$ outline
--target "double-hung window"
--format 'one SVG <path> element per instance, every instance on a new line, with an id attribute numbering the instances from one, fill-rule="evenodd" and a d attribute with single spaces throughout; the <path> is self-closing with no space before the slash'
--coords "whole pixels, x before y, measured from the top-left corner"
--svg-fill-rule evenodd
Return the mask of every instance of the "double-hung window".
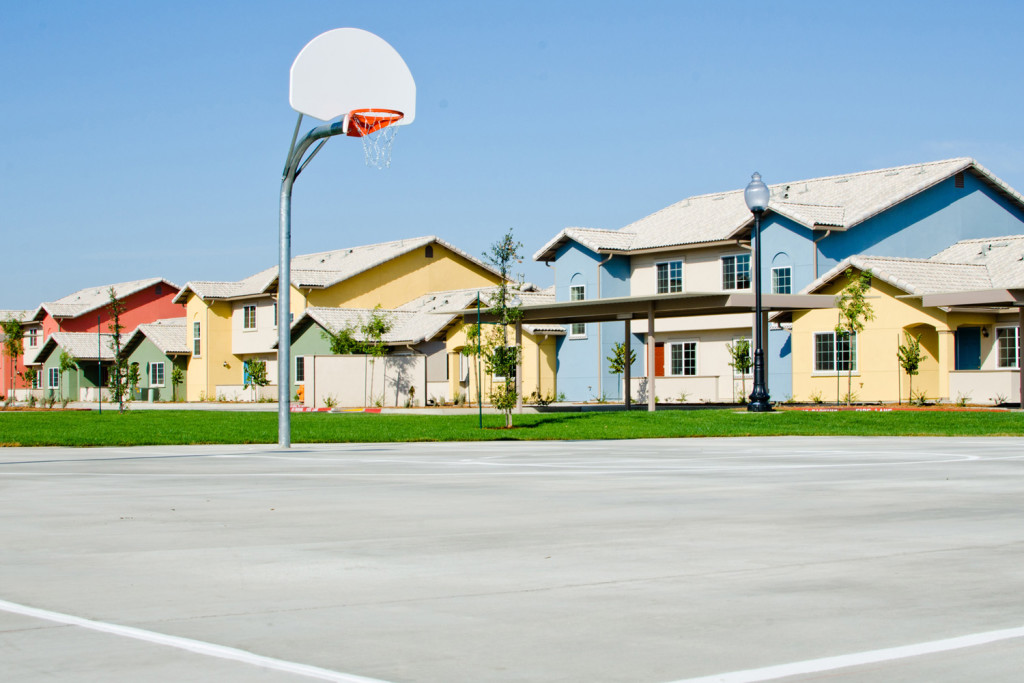
<path id="1" fill-rule="evenodd" d="M 256 306 L 251 304 L 243 306 L 243 330 L 256 330 Z"/>
<path id="2" fill-rule="evenodd" d="M 724 290 L 750 289 L 751 284 L 750 275 L 750 254 L 740 254 L 742 255 L 726 256 L 722 257 L 721 261 L 722 265 L 722 286 Z"/>
<path id="3" fill-rule="evenodd" d="M 846 333 L 823 332 L 814 334 L 814 373 L 833 373 L 853 371 L 857 372 L 857 338 L 855 333 L 851 335 Z"/>
<path id="4" fill-rule="evenodd" d="M 570 287 L 570 301 L 580 301 L 585 300 L 585 285 L 575 285 Z M 572 323 L 570 331 L 570 337 L 582 338 L 586 336 L 586 327 L 585 323 Z"/>
<path id="5" fill-rule="evenodd" d="M 676 293 L 683 292 L 682 260 L 675 261 L 656 263 L 657 286 L 657 294 Z"/>
<path id="6" fill-rule="evenodd" d="M 304 384 L 305 380 L 304 363 L 304 356 L 296 356 L 295 361 L 295 384 Z"/>
<path id="7" fill-rule="evenodd" d="M 47 377 L 47 388 L 52 389 L 58 389 L 60 385 L 60 369 L 57 367 L 48 368 Z"/>
<path id="8" fill-rule="evenodd" d="M 1020 336 L 1018 327 L 997 327 L 996 332 L 997 356 L 997 367 L 1002 368 L 1017 368 L 1018 364 L 1020 349 Z"/>
<path id="9" fill-rule="evenodd" d="M 201 357 L 201 322 L 193 322 L 193 351 L 192 355 L 197 358 Z"/>
<path id="10" fill-rule="evenodd" d="M 28 331 L 28 345 L 30 348 L 34 348 L 38 346 L 39 338 L 39 331 L 36 327 Z"/>
<path id="11" fill-rule="evenodd" d="M 150 387 L 164 387 L 164 362 L 154 362 L 150 364 Z"/>
<path id="12" fill-rule="evenodd" d="M 668 348 L 669 375 L 676 376 L 695 376 L 697 373 L 697 341 L 684 341 L 682 342 L 671 342 L 666 345 Z"/>
<path id="13" fill-rule="evenodd" d="M 771 289 L 772 293 L 781 294 L 792 294 L 792 270 L 790 266 L 772 268 L 771 275 Z"/>

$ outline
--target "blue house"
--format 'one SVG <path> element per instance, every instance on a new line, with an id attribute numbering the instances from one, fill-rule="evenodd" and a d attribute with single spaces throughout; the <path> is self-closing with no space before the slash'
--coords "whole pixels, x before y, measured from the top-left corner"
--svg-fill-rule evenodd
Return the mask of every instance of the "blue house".
<path id="1" fill-rule="evenodd" d="M 867 253 L 878 256 L 928 258 L 947 245 L 967 239 L 1024 233 L 1024 197 L 971 158 L 959 158 L 852 174 L 772 184 L 770 205 L 762 220 L 762 288 L 764 292 L 797 293 L 847 257 Z M 617 230 L 566 228 L 533 255 L 554 268 L 556 299 L 560 301 L 670 293 L 716 292 L 751 289 L 751 215 L 744 204 L 742 188 L 728 192 L 690 197 Z M 751 338 L 752 316 L 729 315 L 660 320 L 650 338 L 645 324 L 633 329 L 633 346 L 638 352 L 631 372 L 640 382 L 647 371 L 643 346 L 652 340 L 656 347 L 654 372 L 667 398 L 679 394 L 693 400 L 734 400 L 743 389 L 749 391 L 749 379 L 735 374 L 729 366 L 728 345 L 740 338 Z M 620 323 L 576 324 L 558 346 L 557 386 L 568 399 L 623 398 L 617 376 L 609 373 L 607 358 L 624 335 Z M 768 383 L 772 399 L 783 400 L 792 393 L 792 355 L 788 320 L 776 318 L 767 337 Z"/>

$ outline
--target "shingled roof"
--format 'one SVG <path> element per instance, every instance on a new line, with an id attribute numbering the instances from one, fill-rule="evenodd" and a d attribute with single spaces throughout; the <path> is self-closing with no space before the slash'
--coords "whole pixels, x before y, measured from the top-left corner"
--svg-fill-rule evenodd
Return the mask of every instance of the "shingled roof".
<path id="1" fill-rule="evenodd" d="M 42 304 L 35 314 L 36 319 L 41 319 L 44 310 L 54 318 L 75 318 L 108 305 L 110 289 L 113 288 L 116 298 L 122 299 L 159 284 L 168 285 L 168 291 L 179 289 L 176 284 L 163 278 L 149 278 L 140 280 L 84 288 L 52 302 L 46 302 Z"/>
<path id="2" fill-rule="evenodd" d="M 848 230 L 958 173 L 969 171 L 1023 207 L 1024 197 L 971 158 L 956 158 L 947 160 L 768 185 L 771 193 L 768 211 L 784 216 L 810 229 Z M 744 237 L 752 223 L 752 216 L 745 203 L 742 188 L 733 191 L 690 197 L 617 230 L 566 228 L 535 253 L 533 259 L 540 261 L 554 260 L 557 249 L 569 241 L 575 241 L 599 253 L 627 253 L 730 241 Z"/>
<path id="3" fill-rule="evenodd" d="M 873 276 L 909 294 L 920 295 L 943 293 L 980 291 L 1000 288 L 1011 289 L 1024 288 L 1024 234 L 1006 237 L 963 240 L 927 259 L 918 259 L 869 256 L 855 256 L 845 259 L 803 290 L 804 293 L 811 293 L 842 275 L 851 266 L 862 271 L 870 269 Z"/>
<path id="4" fill-rule="evenodd" d="M 487 271 L 500 275 L 493 267 L 435 236 L 420 237 L 297 256 L 292 258 L 290 278 L 293 286 L 305 289 L 324 289 L 413 251 L 431 244 L 438 244 L 472 262 Z M 184 303 L 190 291 L 204 300 L 219 299 L 239 299 L 257 296 L 276 291 L 278 266 L 273 266 L 237 282 L 189 281 L 175 299 L 175 303 Z"/>
<path id="5" fill-rule="evenodd" d="M 114 356 L 111 346 L 114 335 L 79 332 L 53 332 L 37 351 L 31 360 L 26 360 L 26 365 L 35 365 L 44 361 L 57 348 L 61 348 L 76 360 L 85 361 L 114 361 Z"/>
<path id="6" fill-rule="evenodd" d="M 163 353 L 168 356 L 179 355 L 187 355 L 191 353 L 187 336 L 187 320 L 183 317 L 158 320 L 152 323 L 139 325 L 129 336 L 125 344 L 125 348 L 129 353 L 143 338 L 147 338 Z"/>

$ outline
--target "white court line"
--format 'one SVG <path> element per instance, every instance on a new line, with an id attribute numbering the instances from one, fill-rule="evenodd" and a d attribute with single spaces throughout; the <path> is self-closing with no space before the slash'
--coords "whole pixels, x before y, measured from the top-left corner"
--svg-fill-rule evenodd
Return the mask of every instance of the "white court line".
<path id="1" fill-rule="evenodd" d="M 756 683 L 805 674 L 822 672 L 949 651 L 982 645 L 1007 640 L 1024 637 L 1024 627 L 980 633 L 947 639 L 891 648 L 837 656 L 754 669 L 680 680 L 670 683 Z"/>
<path id="2" fill-rule="evenodd" d="M 338 683 L 387 683 L 383 681 L 254 654 L 243 650 L 126 626 L 91 620 L 0 600 L 0 610 L 30 617 L 111 634 L 184 650 L 195 653 L 244 663 L 260 667 Z"/>

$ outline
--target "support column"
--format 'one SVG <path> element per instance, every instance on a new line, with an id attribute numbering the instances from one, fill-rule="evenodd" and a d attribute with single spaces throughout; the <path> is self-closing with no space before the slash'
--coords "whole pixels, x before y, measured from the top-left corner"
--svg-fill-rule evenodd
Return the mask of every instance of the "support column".
<path id="1" fill-rule="evenodd" d="M 1021 409 L 1024 410 L 1024 306 L 1018 307 L 1018 329 L 1017 333 L 1018 347 L 1018 356 L 1017 360 L 1018 366 L 1018 376 L 1020 388 L 1019 404 Z"/>
<path id="2" fill-rule="evenodd" d="M 522 386 L 523 388 L 522 377 L 523 368 L 522 345 L 522 322 L 517 320 L 515 324 L 515 343 L 517 350 L 517 358 L 515 384 L 515 389 L 517 393 L 517 399 L 516 408 L 517 414 L 522 414 L 523 403 Z"/>
<path id="3" fill-rule="evenodd" d="M 655 375 L 656 373 L 655 364 L 654 307 L 653 302 L 648 307 L 647 354 L 648 352 L 647 373 L 648 407 L 648 412 L 655 412 L 656 408 L 655 399 Z"/>
<path id="4" fill-rule="evenodd" d="M 631 365 L 630 361 L 631 353 L 631 319 L 627 318 L 624 322 L 624 354 L 625 360 L 623 376 L 624 386 L 624 402 L 625 410 L 629 411 L 631 406 Z"/>

